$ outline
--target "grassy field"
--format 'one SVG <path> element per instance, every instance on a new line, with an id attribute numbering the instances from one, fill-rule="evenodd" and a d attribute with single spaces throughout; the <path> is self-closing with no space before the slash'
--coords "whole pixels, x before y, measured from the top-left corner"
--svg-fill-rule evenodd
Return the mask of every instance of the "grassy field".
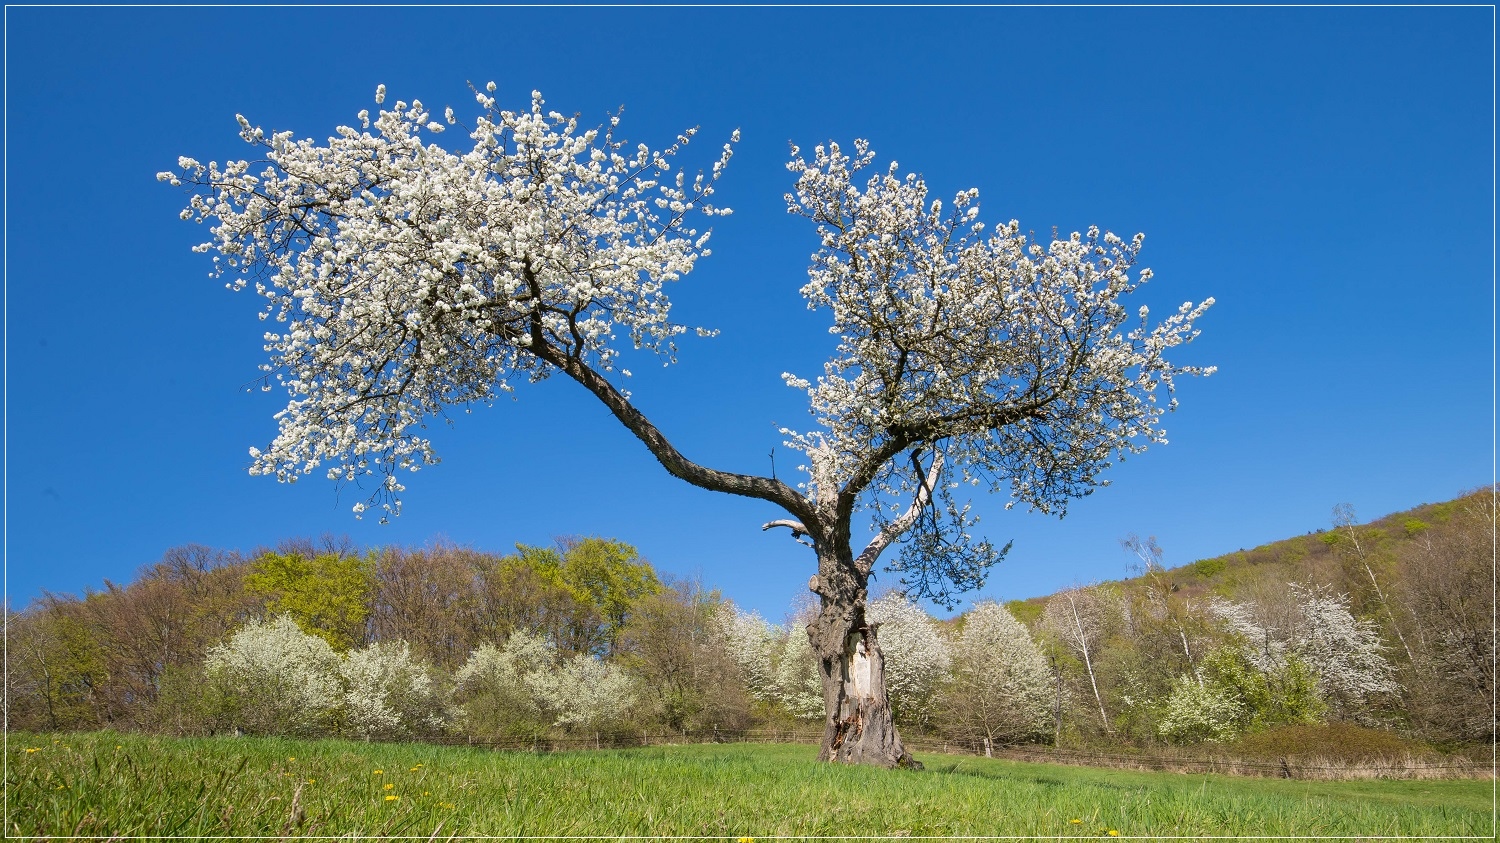
<path id="1" fill-rule="evenodd" d="M 534 755 L 458 747 L 248 738 L 171 739 L 109 733 L 50 735 L 16 733 L 8 735 L 5 828 L 8 836 L 277 836 L 289 835 L 454 836 L 699 836 L 716 837 L 985 835 L 1038 837 L 1383 836 L 1493 837 L 1492 782 L 1485 780 L 1316 782 L 1101 770 L 921 753 L 928 769 L 914 773 L 815 764 L 815 748 L 797 745 L 697 745 Z"/>

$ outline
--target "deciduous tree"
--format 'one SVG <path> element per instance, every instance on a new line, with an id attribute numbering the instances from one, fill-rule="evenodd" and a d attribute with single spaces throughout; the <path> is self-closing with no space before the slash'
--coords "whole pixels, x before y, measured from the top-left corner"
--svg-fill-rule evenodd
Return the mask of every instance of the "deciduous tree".
<path id="1" fill-rule="evenodd" d="M 698 581 L 679 581 L 660 591 L 636 600 L 622 631 L 619 659 L 639 681 L 640 693 L 650 718 L 675 730 L 742 729 L 748 723 L 750 699 L 745 673 L 731 653 L 731 643 L 723 628 L 722 618 L 731 612 L 716 591 L 706 591 Z"/>
<path id="2" fill-rule="evenodd" d="M 369 611 L 369 596 L 372 589 L 371 560 L 351 552 L 326 549 L 322 552 L 310 552 L 305 549 L 288 549 L 264 553 L 256 558 L 244 582 L 248 590 L 265 598 L 268 613 L 293 617 L 307 632 L 323 637 L 337 651 L 344 652 L 364 642 Z"/>
<path id="3" fill-rule="evenodd" d="M 345 731 L 359 738 L 393 739 L 439 732 L 445 725 L 447 714 L 441 691 L 430 675 L 427 667 L 414 659 L 406 641 L 395 640 L 375 643 L 349 652 L 339 666 L 343 687 L 342 725 Z"/>
<path id="4" fill-rule="evenodd" d="M 1054 596 L 1048 601 L 1040 622 L 1041 627 L 1067 651 L 1081 660 L 1099 713 L 1101 728 L 1107 733 L 1111 732 L 1110 720 L 1100 688 L 1097 665 L 1100 643 L 1105 637 L 1110 598 L 1095 587 L 1066 589 Z"/>
<path id="5" fill-rule="evenodd" d="M 1039 737 L 1049 730 L 1054 693 L 1052 669 L 1028 630 L 1004 606 L 991 602 L 980 603 L 965 618 L 962 631 L 952 645 L 952 678 L 943 693 L 943 728 L 956 736 L 974 741 L 985 740 L 989 745 L 1011 743 Z"/>
<path id="6" fill-rule="evenodd" d="M 399 510 L 400 473 L 437 460 L 421 422 L 454 407 L 485 403 L 523 383 L 562 374 L 593 394 L 675 476 L 706 489 L 767 500 L 788 514 L 766 526 L 787 528 L 816 551 L 819 615 L 806 629 L 820 672 L 826 720 L 821 758 L 886 765 L 909 764 L 886 699 L 883 653 L 865 612 L 870 577 L 884 549 L 901 545 L 889 567 L 913 596 L 944 600 L 979 583 L 1005 550 L 974 534 L 975 516 L 955 491 L 970 484 L 1009 493 L 1013 502 L 1061 515 L 1069 500 L 1093 490 L 1112 461 L 1166 438 L 1161 426 L 1176 376 L 1210 371 L 1168 363 L 1166 352 L 1197 335 L 1192 324 L 1211 302 L 1184 305 L 1155 326 L 1121 300 L 1151 276 L 1134 268 L 1142 242 L 1091 229 L 1040 244 L 1012 220 L 988 231 L 978 219 L 977 190 L 960 191 L 950 204 L 929 199 L 925 181 L 891 166 L 877 169 L 867 143 L 818 145 L 810 159 L 793 147 L 787 208 L 813 222 L 819 241 L 803 296 L 829 316 L 839 347 L 816 380 L 783 376 L 810 398 L 814 427 L 784 435 L 806 457 L 804 484 L 717 470 L 686 457 L 630 400 L 622 351 L 634 347 L 671 361 L 686 327 L 671 321 L 666 285 L 691 271 L 709 250 L 688 215 L 720 216 L 711 195 L 733 149 L 728 143 L 708 174 L 689 177 L 672 162 L 693 131 L 661 151 L 616 138 L 617 117 L 595 130 L 547 108 L 539 92 L 518 112 L 497 109 L 492 86 L 474 93 L 482 110 L 468 130 L 470 148 L 452 152 L 428 140 L 458 122 L 450 108 L 440 121 L 418 100 L 359 117 L 360 127 L 339 127 L 326 144 L 261 129 L 240 116 L 241 136 L 265 157 L 220 165 L 184 158 L 160 179 L 194 188 L 184 219 L 217 219 L 205 244 L 233 288 L 252 287 L 267 299 L 265 389 L 281 386 L 290 396 L 271 446 L 251 451 L 252 471 L 290 482 L 319 470 L 340 482 L 376 481 L 357 509 Z M 856 519 L 869 519 L 873 538 L 856 542 Z"/>
<path id="7" fill-rule="evenodd" d="M 898 592 L 893 592 L 869 603 L 868 612 L 871 624 L 878 626 L 883 650 L 888 654 L 887 689 L 894 716 L 901 723 L 926 727 L 932 713 L 936 694 L 951 668 L 949 647 L 933 620 L 922 608 Z"/>

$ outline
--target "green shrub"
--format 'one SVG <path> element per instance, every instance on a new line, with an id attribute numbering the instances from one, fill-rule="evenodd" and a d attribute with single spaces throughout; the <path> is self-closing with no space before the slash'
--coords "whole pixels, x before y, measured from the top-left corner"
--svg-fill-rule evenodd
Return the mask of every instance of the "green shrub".
<path id="1" fill-rule="evenodd" d="M 1227 567 L 1227 560 L 1221 557 L 1215 558 L 1198 560 L 1191 565 L 1192 570 L 1200 577 L 1208 579 L 1224 571 Z"/>
<path id="2" fill-rule="evenodd" d="M 1311 667 L 1294 655 L 1287 655 L 1280 666 L 1268 672 L 1263 672 L 1251 664 L 1239 648 L 1225 647 L 1214 650 L 1204 659 L 1202 670 L 1208 684 L 1224 689 L 1227 694 L 1241 703 L 1241 719 L 1237 725 L 1241 731 L 1253 731 L 1281 725 L 1296 724 L 1307 725 L 1319 723 L 1327 709 L 1317 693 L 1317 676 Z"/>

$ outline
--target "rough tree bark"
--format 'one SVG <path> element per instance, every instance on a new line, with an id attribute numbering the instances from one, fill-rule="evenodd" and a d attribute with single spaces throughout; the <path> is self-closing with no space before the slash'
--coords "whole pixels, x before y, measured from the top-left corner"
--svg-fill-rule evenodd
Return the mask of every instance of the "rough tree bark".
<path id="1" fill-rule="evenodd" d="M 821 611 L 807 630 L 820 671 L 825 707 L 825 729 L 818 759 L 824 761 L 919 769 L 923 768 L 902 745 L 887 697 L 884 658 L 878 642 L 878 624 L 869 623 L 865 615 L 869 575 L 854 564 L 851 552 L 819 554 L 820 574 L 810 579 L 809 588 L 820 596 Z"/>

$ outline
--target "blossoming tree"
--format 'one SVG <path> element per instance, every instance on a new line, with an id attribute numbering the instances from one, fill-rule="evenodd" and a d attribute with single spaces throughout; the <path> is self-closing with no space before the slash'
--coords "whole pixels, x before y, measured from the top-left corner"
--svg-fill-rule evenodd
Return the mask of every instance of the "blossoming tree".
<path id="1" fill-rule="evenodd" d="M 1069 499 L 1090 492 L 1111 460 L 1164 438 L 1159 424 L 1177 375 L 1204 371 L 1167 363 L 1167 350 L 1194 337 L 1193 322 L 1212 301 L 1186 305 L 1153 328 L 1141 307 L 1136 323 L 1119 300 L 1150 277 L 1132 269 L 1142 242 L 1096 231 L 1035 244 L 1013 220 L 988 233 L 978 219 L 977 190 L 929 203 L 922 178 L 872 168 L 874 154 L 859 140 L 849 156 L 836 143 L 817 147 L 809 160 L 793 148 L 788 209 L 813 221 L 820 241 L 803 292 L 811 307 L 827 310 L 842 341 L 816 381 L 783 376 L 809 395 L 816 428 L 783 433 L 806 458 L 804 484 L 713 469 L 684 456 L 613 381 L 628 376 L 619 353 L 630 346 L 674 360 L 674 339 L 689 329 L 671 321 L 666 284 L 688 274 L 709 249 L 690 219 L 728 214 L 710 200 L 734 147 L 727 143 L 708 173 L 689 177 L 672 162 L 695 132 L 658 151 L 617 140 L 618 116 L 596 130 L 550 110 L 535 91 L 528 110 L 499 110 L 492 84 L 474 94 L 480 106 L 465 152 L 452 152 L 426 139 L 458 123 L 451 108 L 439 122 L 418 100 L 368 115 L 322 144 L 260 129 L 240 116 L 241 138 L 262 150 L 263 160 L 206 164 L 185 157 L 160 179 L 193 189 L 183 219 L 218 220 L 201 246 L 235 290 L 251 286 L 267 300 L 265 389 L 280 385 L 290 396 L 269 449 L 251 449 L 252 471 L 290 482 L 322 468 L 334 480 L 377 479 L 377 491 L 354 508 L 399 512 L 400 473 L 436 460 L 419 422 L 452 406 L 486 402 L 522 383 L 561 374 L 590 392 L 674 475 L 701 488 L 771 501 L 788 515 L 771 523 L 814 549 L 821 611 L 807 631 L 820 665 L 826 714 L 823 759 L 886 765 L 910 763 L 890 716 L 877 632 L 864 616 L 868 585 L 878 557 L 894 543 L 901 549 L 890 565 L 909 594 L 944 601 L 979 584 L 1005 551 L 971 534 L 975 519 L 954 492 L 969 483 L 1010 492 L 1014 502 L 1060 515 Z M 856 547 L 856 517 L 872 519 L 868 540 Z"/>

